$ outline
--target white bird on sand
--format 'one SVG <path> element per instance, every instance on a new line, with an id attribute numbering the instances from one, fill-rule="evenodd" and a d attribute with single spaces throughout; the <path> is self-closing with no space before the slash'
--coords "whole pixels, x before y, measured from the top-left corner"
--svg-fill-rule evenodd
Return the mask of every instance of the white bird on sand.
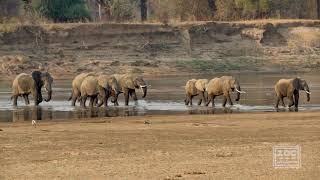
<path id="1" fill-rule="evenodd" d="M 36 127 L 36 120 L 32 120 L 32 126 Z"/>

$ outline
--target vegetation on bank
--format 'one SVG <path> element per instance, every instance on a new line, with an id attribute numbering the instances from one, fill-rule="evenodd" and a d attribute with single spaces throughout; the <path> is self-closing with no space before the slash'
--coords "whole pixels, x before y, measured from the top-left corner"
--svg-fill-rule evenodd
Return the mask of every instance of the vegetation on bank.
<path id="1" fill-rule="evenodd" d="M 145 21 L 160 22 L 167 23 L 171 21 L 191 21 L 214 20 L 243 20 L 252 19 L 271 18 L 286 19 L 290 18 L 301 19 L 320 19 L 320 0 L 228 0 L 0 0 L 0 22 L 6 22 L 13 19 L 21 19 L 30 18 L 34 21 L 41 19 L 48 21 L 59 22 L 72 22 L 105 21 L 128 22 Z"/>

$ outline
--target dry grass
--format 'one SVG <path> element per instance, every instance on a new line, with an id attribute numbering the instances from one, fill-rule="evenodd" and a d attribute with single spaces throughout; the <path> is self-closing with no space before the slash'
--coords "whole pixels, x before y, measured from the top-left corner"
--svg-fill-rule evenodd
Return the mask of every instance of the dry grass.
<path id="1" fill-rule="evenodd" d="M 276 25 L 286 24 L 290 23 L 295 24 L 299 24 L 302 26 L 313 25 L 320 24 L 320 20 L 316 20 L 294 19 L 263 19 L 255 20 L 233 21 L 188 21 L 182 22 L 177 19 L 170 19 L 168 25 L 173 27 L 199 25 L 205 25 L 214 22 L 220 24 L 225 24 L 227 23 L 241 25 L 241 24 L 246 25 L 257 25 L 255 26 L 263 25 L 269 23 Z M 70 29 L 75 28 L 82 25 L 91 26 L 98 26 L 106 24 L 109 25 L 163 25 L 163 23 L 153 20 L 148 21 L 143 23 L 139 21 L 123 22 L 120 23 L 116 22 L 101 22 L 85 23 L 81 22 L 75 23 L 53 23 L 46 21 L 42 20 L 37 24 L 41 26 L 46 30 L 55 29 Z M 25 25 L 29 25 L 32 23 L 24 22 L 13 21 L 9 22 L 0 24 L 0 32 L 11 32 L 15 31 L 19 27 Z"/>
<path id="2" fill-rule="evenodd" d="M 301 27 L 296 27 L 298 28 L 294 28 L 291 32 L 290 35 L 293 36 L 292 41 L 293 39 L 293 43 L 301 45 L 307 47 L 320 47 L 320 38 L 319 40 L 320 34 L 320 29 L 318 28 L 313 28 L 307 27 L 309 28 Z"/>

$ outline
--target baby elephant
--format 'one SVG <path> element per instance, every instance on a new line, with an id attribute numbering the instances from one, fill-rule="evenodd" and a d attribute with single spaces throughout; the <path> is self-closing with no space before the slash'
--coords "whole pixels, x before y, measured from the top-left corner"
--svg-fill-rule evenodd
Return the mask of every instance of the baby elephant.
<path id="1" fill-rule="evenodd" d="M 237 92 L 237 96 L 236 101 L 239 101 L 240 97 L 240 93 L 246 93 L 242 91 L 241 90 L 240 85 L 238 81 L 234 78 L 231 76 L 223 76 L 219 78 L 215 78 L 211 80 L 210 81 L 207 86 L 208 100 L 208 101 L 206 105 L 207 107 L 211 101 L 212 103 L 212 107 L 214 107 L 214 100 L 216 96 L 224 95 L 224 98 L 222 106 L 225 107 L 225 106 L 228 100 L 230 105 L 233 105 L 233 103 L 230 97 L 230 89 L 231 91 L 235 91 Z"/>
<path id="2" fill-rule="evenodd" d="M 188 105 L 192 105 L 192 98 L 200 94 L 201 96 L 201 97 L 198 102 L 198 105 L 202 105 L 201 104 L 203 100 L 204 104 L 206 103 L 206 99 L 205 95 L 206 85 L 208 84 L 208 80 L 206 79 L 201 79 L 195 80 L 197 79 L 192 79 L 188 81 L 187 82 L 185 87 L 186 95 L 185 104 Z"/>
<path id="3" fill-rule="evenodd" d="M 290 107 L 294 105 L 295 105 L 296 110 L 298 108 L 299 98 L 299 90 L 303 90 L 306 92 L 307 96 L 307 101 L 310 101 L 310 91 L 308 85 L 304 79 L 299 78 L 296 78 L 292 79 L 280 79 L 276 84 L 274 88 L 275 88 L 275 91 L 277 98 L 275 106 L 275 108 L 279 108 L 278 107 L 280 100 L 282 104 L 285 108 L 285 105 L 283 99 L 284 97 L 288 97 L 289 101 L 290 101 L 289 106 Z"/>

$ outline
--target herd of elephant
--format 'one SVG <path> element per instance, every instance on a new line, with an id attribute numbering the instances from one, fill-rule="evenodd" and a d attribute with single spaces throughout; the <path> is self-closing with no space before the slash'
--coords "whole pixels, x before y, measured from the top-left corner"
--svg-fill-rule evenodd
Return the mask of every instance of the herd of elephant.
<path id="1" fill-rule="evenodd" d="M 87 99 L 90 98 L 90 107 L 97 106 L 108 106 L 108 99 L 112 97 L 111 101 L 115 106 L 119 106 L 118 99 L 119 94 L 124 93 L 125 105 L 129 105 L 129 97 L 132 97 L 135 101 L 137 100 L 136 89 L 142 89 L 143 93 L 143 99 L 147 94 L 147 90 L 148 86 L 142 76 L 130 74 L 116 75 L 97 75 L 94 73 L 81 73 L 74 78 L 72 82 L 72 92 L 69 101 L 72 100 L 72 106 L 75 106 L 76 102 L 79 101 L 82 107 L 85 107 Z M 192 101 L 193 97 L 200 95 L 198 105 L 202 105 L 202 101 L 207 107 L 211 102 L 214 107 L 214 100 L 216 96 L 223 96 L 223 101 L 222 106 L 225 107 L 228 101 L 230 105 L 234 105 L 229 95 L 231 91 L 236 91 L 237 95 L 235 100 L 240 101 L 240 94 L 245 92 L 241 90 L 238 80 L 231 76 L 221 76 L 210 80 L 206 79 L 194 79 L 188 80 L 185 86 L 186 97 L 185 102 L 186 105 L 192 105 Z M 47 102 L 51 100 L 52 94 L 52 87 L 53 79 L 49 72 L 45 72 L 35 71 L 30 74 L 22 73 L 17 76 L 13 82 L 12 89 L 12 93 L 13 105 L 16 106 L 18 97 L 23 97 L 27 106 L 30 102 L 28 97 L 31 93 L 37 107 L 43 100 L 41 90 L 44 87 L 48 94 L 48 97 L 43 99 Z M 299 99 L 299 91 L 302 90 L 306 92 L 307 96 L 307 101 L 310 101 L 310 92 L 308 84 L 304 79 L 298 78 L 291 79 L 281 79 L 276 83 L 274 87 L 277 99 L 274 107 L 278 108 L 279 103 L 285 106 L 283 99 L 286 96 L 289 100 L 289 107 L 294 106 L 298 109 Z"/>
<path id="2" fill-rule="evenodd" d="M 70 96 L 69 101 L 72 100 L 72 106 L 76 106 L 75 105 L 78 100 L 83 108 L 84 106 L 85 108 L 87 99 L 90 98 L 90 107 L 97 106 L 107 106 L 108 101 L 109 97 L 113 97 L 112 101 L 115 106 L 119 105 L 118 100 L 118 95 L 123 93 L 125 97 L 125 105 L 129 105 L 129 96 L 133 98 L 136 102 L 137 98 L 135 90 L 141 88 L 143 92 L 143 99 L 147 94 L 147 85 L 142 76 L 130 74 L 117 75 L 119 74 L 111 75 L 103 75 L 105 74 L 97 75 L 94 73 L 81 73 L 74 78 L 72 82 L 72 91 Z M 17 101 L 18 97 L 23 97 L 27 106 L 30 103 L 28 98 L 29 94 L 32 94 L 36 106 L 40 104 L 43 100 L 41 90 L 43 86 L 48 93 L 48 97 L 44 99 L 47 102 L 51 100 L 52 94 L 52 87 L 53 79 L 50 73 L 46 72 L 34 71 L 31 75 L 23 73 L 18 75 L 13 82 L 12 89 L 12 94 L 11 99 L 13 99 L 13 105 L 17 107 Z"/>
<path id="3" fill-rule="evenodd" d="M 237 95 L 235 101 L 240 101 L 240 94 L 245 92 L 241 90 L 239 82 L 235 78 L 231 76 L 223 76 L 221 77 L 214 78 L 209 81 L 208 79 L 192 79 L 187 82 L 185 88 L 186 93 L 185 104 L 188 105 L 192 105 L 192 101 L 193 97 L 199 95 L 201 96 L 198 102 L 198 105 L 201 105 L 202 101 L 207 106 L 211 103 L 214 108 L 214 101 L 215 97 L 223 95 L 223 101 L 222 106 L 225 107 L 228 101 L 230 105 L 234 105 L 230 97 L 230 91 L 236 91 Z M 278 108 L 280 101 L 285 108 L 285 104 L 283 100 L 286 96 L 289 100 L 289 107 L 295 106 L 296 110 L 298 108 L 299 100 L 299 91 L 302 90 L 306 92 L 307 96 L 307 101 L 310 101 L 310 92 L 309 87 L 307 83 L 304 79 L 298 78 L 291 79 L 281 79 L 276 83 L 274 87 L 277 98 L 275 104 L 275 108 Z"/>

